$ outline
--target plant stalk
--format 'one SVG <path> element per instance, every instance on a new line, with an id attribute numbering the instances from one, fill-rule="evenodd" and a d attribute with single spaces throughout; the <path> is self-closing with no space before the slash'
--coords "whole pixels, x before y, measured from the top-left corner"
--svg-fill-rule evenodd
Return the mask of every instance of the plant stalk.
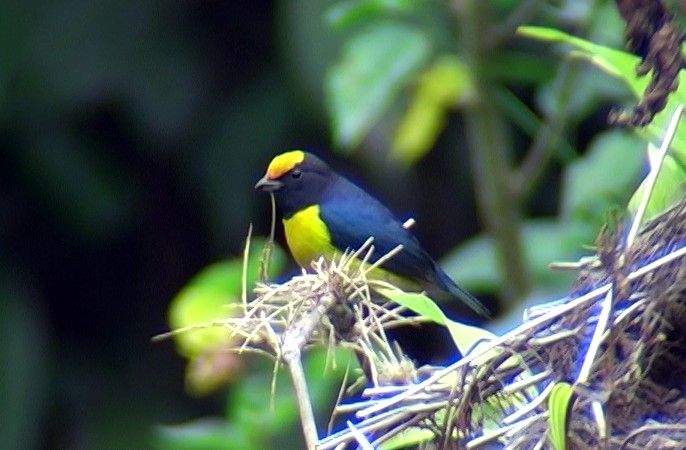
<path id="1" fill-rule="evenodd" d="M 523 248 L 521 229 L 521 200 L 515 187 L 512 169 L 513 150 L 504 119 L 497 109 L 487 75 L 483 69 L 491 51 L 484 43 L 491 23 L 488 13 L 489 2 L 478 0 L 463 0 L 455 2 L 462 42 L 468 64 L 473 70 L 477 99 L 465 113 L 466 131 L 479 212 L 494 243 L 500 274 L 504 281 L 502 295 L 507 305 L 522 298 L 529 292 L 530 280 Z"/>

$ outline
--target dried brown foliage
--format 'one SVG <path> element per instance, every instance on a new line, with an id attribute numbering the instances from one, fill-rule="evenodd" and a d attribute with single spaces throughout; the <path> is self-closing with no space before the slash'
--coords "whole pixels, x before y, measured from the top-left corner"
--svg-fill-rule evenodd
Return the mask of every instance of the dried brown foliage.
<path id="1" fill-rule="evenodd" d="M 625 34 L 627 49 L 643 59 L 637 69 L 637 75 L 645 75 L 652 71 L 651 79 L 641 99 L 631 112 L 614 112 L 609 119 L 611 123 L 628 127 L 641 127 L 649 124 L 657 113 L 663 110 L 667 103 L 668 96 L 677 89 L 679 72 L 684 65 L 684 60 L 681 51 L 681 44 L 684 38 L 672 14 L 661 0 L 616 0 L 618 10 L 626 23 Z"/>

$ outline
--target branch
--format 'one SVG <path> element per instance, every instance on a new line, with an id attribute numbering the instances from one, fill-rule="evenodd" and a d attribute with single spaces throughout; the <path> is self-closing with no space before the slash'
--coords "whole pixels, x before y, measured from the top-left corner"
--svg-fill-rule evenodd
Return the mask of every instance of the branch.
<path id="1" fill-rule="evenodd" d="M 530 280 L 525 261 L 521 234 L 520 199 L 513 187 L 512 160 L 513 151 L 511 141 L 507 135 L 507 127 L 493 100 L 492 88 L 482 75 L 484 71 L 483 67 L 489 56 L 484 47 L 483 23 L 488 23 L 487 3 L 479 0 L 459 1 L 458 13 L 459 23 L 467 60 L 475 75 L 475 87 L 477 100 L 465 114 L 469 150 L 480 214 L 494 242 L 502 276 L 505 280 L 503 296 L 507 304 L 526 295 L 529 290 Z"/>

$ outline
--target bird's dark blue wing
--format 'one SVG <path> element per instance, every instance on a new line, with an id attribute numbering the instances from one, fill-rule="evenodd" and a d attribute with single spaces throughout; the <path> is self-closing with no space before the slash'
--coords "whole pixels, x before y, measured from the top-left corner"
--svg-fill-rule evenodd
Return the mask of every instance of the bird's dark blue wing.
<path id="1" fill-rule="evenodd" d="M 320 204 L 320 217 L 327 224 L 333 245 L 340 250 L 359 249 L 370 236 L 374 238 L 373 244 L 375 251 L 370 261 L 374 262 L 400 244 L 404 245 L 403 250 L 397 255 L 387 261 L 383 266 L 387 270 L 407 278 L 425 282 L 430 280 L 426 277 L 435 264 L 431 258 L 422 248 L 417 240 L 385 206 L 353 184 L 344 179 L 346 183 L 332 196 Z"/>
<path id="2" fill-rule="evenodd" d="M 421 246 L 419 242 L 385 206 L 361 189 L 344 178 L 340 178 L 332 195 L 325 195 L 320 207 L 320 217 L 327 225 L 333 246 L 342 251 L 359 249 L 369 237 L 373 237 L 374 253 L 371 257 L 371 263 L 376 261 L 399 245 L 403 245 L 402 251 L 385 262 L 382 267 L 390 272 L 415 282 L 430 294 L 443 293 L 442 297 L 447 297 L 460 300 L 482 316 L 487 317 L 489 312 L 472 296 L 453 281 L 435 262 Z"/>

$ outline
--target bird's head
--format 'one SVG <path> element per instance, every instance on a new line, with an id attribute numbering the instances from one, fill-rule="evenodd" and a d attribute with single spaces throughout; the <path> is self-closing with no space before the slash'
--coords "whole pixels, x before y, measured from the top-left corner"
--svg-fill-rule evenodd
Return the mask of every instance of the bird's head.
<path id="1" fill-rule="evenodd" d="M 275 157 L 269 165 L 265 174 L 255 185 L 255 189 L 273 193 L 277 204 L 286 218 L 305 207 L 318 204 L 327 188 L 336 179 L 336 174 L 321 160 L 313 154 L 300 150 L 291 150 Z"/>

